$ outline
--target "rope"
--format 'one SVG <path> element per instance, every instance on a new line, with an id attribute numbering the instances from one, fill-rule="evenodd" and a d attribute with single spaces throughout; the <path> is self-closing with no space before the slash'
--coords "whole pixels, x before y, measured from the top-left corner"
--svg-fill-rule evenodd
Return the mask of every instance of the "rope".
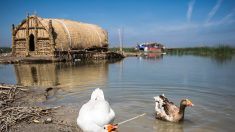
<path id="1" fill-rule="evenodd" d="M 146 115 L 146 113 L 142 113 L 144 114 L 139 115 L 124 121 L 118 123 L 118 125 L 120 125 L 133 120 L 145 115 Z"/>
<path id="2" fill-rule="evenodd" d="M 71 38 L 70 33 L 66 25 L 62 20 L 56 19 L 55 20 L 60 23 L 61 23 L 65 30 L 68 36 L 70 48 L 71 48 Z M 63 48 L 62 47 L 62 49 L 63 49 Z"/>
<path id="3" fill-rule="evenodd" d="M 100 45 L 101 48 L 102 46 L 102 42 L 101 37 L 97 30 L 95 29 L 97 28 L 92 27 L 97 35 L 99 39 Z"/>

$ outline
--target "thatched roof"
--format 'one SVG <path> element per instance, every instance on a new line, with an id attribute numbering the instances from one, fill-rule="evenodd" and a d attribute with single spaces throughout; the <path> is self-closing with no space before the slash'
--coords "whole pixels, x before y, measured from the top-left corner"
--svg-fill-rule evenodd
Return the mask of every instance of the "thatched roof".
<path id="1" fill-rule="evenodd" d="M 54 30 L 53 37 L 55 38 L 56 48 L 58 50 L 78 49 L 85 49 L 99 47 L 108 47 L 108 35 L 107 31 L 103 30 L 103 29 L 96 25 L 83 23 L 75 21 L 62 19 L 53 19 L 43 18 L 37 17 L 40 21 L 43 26 L 48 30 L 49 26 L 48 25 L 50 19 L 52 22 L 52 26 Z"/>

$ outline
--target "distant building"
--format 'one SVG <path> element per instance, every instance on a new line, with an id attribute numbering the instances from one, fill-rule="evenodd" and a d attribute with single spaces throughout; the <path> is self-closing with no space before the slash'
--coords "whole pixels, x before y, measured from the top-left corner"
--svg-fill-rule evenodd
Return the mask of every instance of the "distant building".
<path id="1" fill-rule="evenodd" d="M 75 21 L 68 20 L 62 19 L 58 19 L 42 18 L 35 15 L 31 15 L 26 18 L 17 26 L 12 25 L 12 56 L 24 56 L 22 57 L 30 56 L 36 57 L 45 56 L 54 56 L 59 53 L 74 50 L 98 50 L 96 49 L 103 50 L 107 50 L 108 46 L 108 33 L 101 28 L 95 25 L 83 23 Z"/>

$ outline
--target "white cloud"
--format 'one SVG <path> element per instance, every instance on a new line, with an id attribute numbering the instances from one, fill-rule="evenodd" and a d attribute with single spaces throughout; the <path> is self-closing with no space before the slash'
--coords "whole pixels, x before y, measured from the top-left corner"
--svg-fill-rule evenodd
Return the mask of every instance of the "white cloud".
<path id="1" fill-rule="evenodd" d="M 188 5 L 187 16 L 187 21 L 190 22 L 191 20 L 193 9 L 195 2 L 195 0 L 191 0 Z"/>
<path id="2" fill-rule="evenodd" d="M 209 23 L 212 18 L 216 13 L 220 7 L 222 3 L 223 0 L 217 0 L 217 1 L 215 5 L 209 13 L 207 19 L 206 18 L 206 23 Z"/>
<path id="3" fill-rule="evenodd" d="M 235 20 L 234 21 L 233 17 L 235 14 L 235 9 L 234 7 L 233 11 L 226 15 L 220 22 L 221 24 L 228 23 L 233 23 Z"/>
<path id="4" fill-rule="evenodd" d="M 233 18 L 235 15 L 235 7 L 234 9 L 220 20 L 218 21 L 208 22 L 203 25 L 207 27 L 212 26 L 216 26 L 224 24 L 230 24 L 235 22 L 235 19 Z"/>

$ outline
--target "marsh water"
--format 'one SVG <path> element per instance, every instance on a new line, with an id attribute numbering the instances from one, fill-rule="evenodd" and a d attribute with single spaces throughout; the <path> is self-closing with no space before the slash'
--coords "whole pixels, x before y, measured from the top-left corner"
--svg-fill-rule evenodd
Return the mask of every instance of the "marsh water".
<path id="1" fill-rule="evenodd" d="M 192 56 L 168 56 L 170 55 L 160 56 L 151 55 L 142 57 L 129 57 L 117 62 L 106 62 L 102 61 L 81 63 L 82 62 L 74 63 L 36 64 L 0 65 L 0 82 L 9 83 L 14 83 L 28 86 L 41 87 L 47 87 L 51 86 L 60 88 L 53 96 L 43 103 L 45 105 L 71 105 L 75 106 L 79 109 L 81 105 L 89 100 L 91 92 L 98 87 L 103 89 L 106 98 L 110 103 L 116 114 L 116 123 L 146 112 L 146 115 L 137 119 L 124 124 L 119 127 L 119 132 L 172 132 L 205 131 L 209 132 L 218 131 L 235 131 L 235 57 L 223 61 L 208 57 Z M 154 117 L 154 102 L 153 97 L 163 93 L 178 106 L 181 99 L 187 98 L 191 100 L 195 106 L 186 109 L 185 118 L 184 122 L 180 123 L 172 123 L 156 120 Z"/>

